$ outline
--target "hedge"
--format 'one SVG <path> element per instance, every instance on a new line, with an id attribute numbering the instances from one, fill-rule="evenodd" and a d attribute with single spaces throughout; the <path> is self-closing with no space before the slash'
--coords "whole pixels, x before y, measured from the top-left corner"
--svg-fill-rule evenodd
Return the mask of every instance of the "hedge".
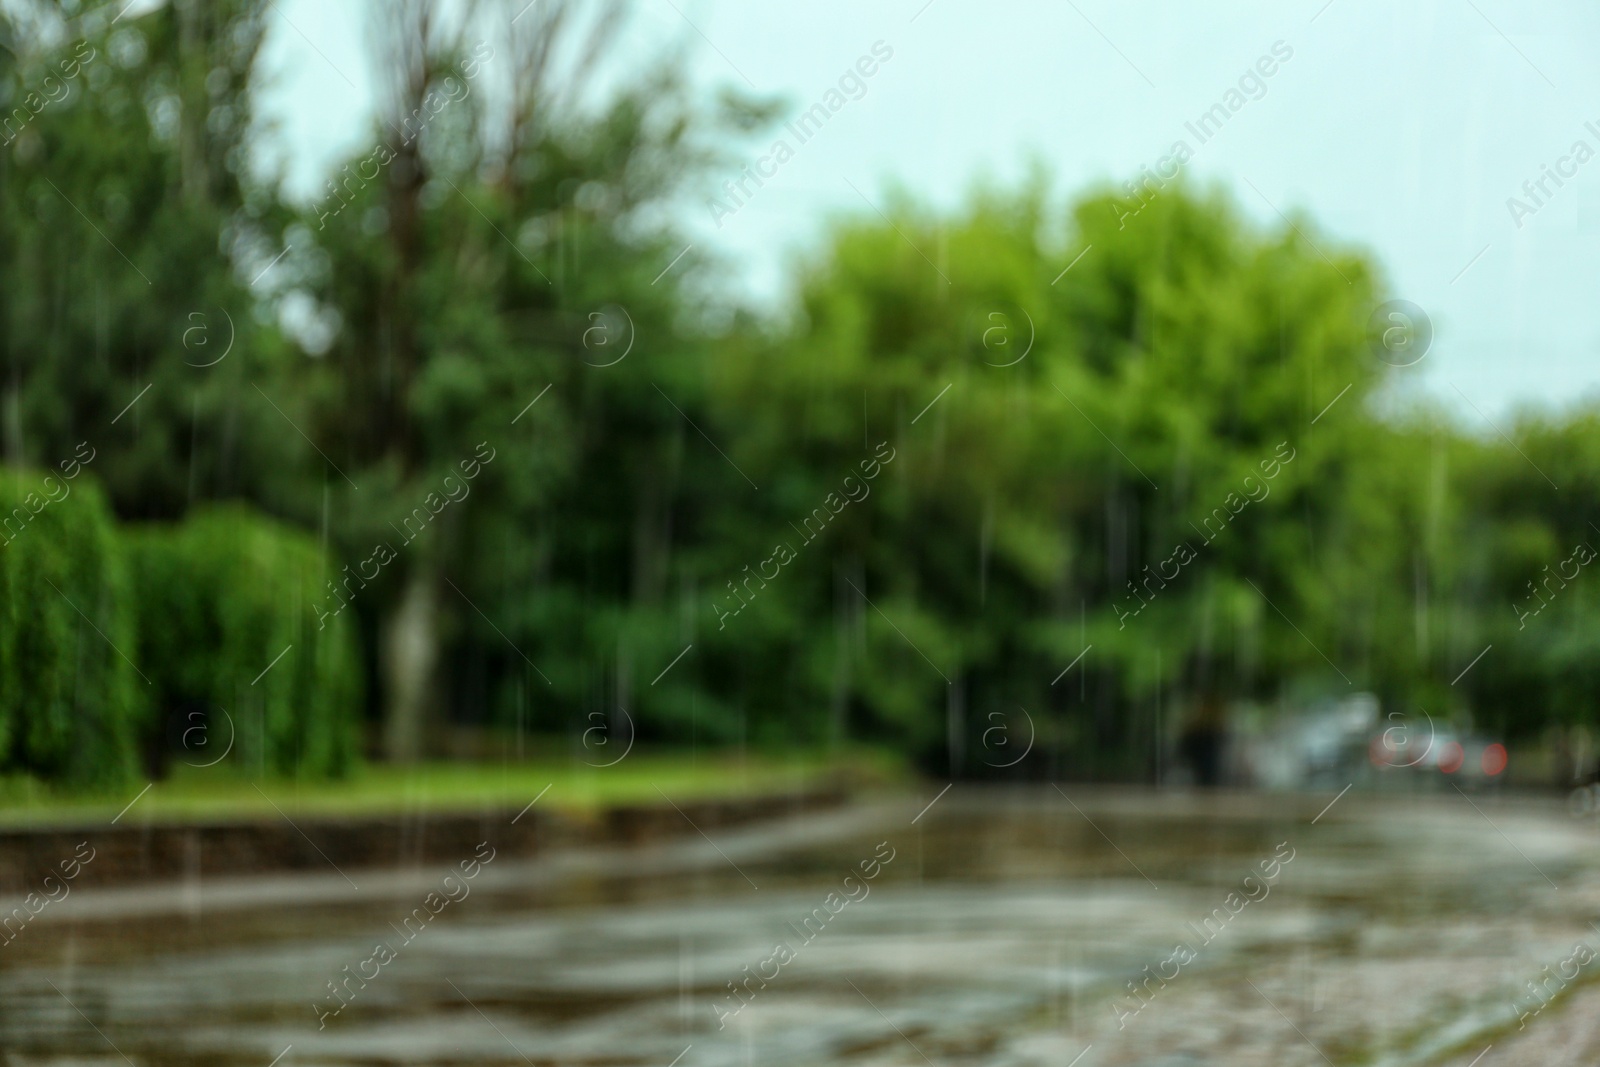
<path id="1" fill-rule="evenodd" d="M 100 489 L 72 463 L 74 478 L 23 470 L 0 470 L 0 771 L 90 787 L 115 787 L 131 783 L 137 771 L 137 736 L 146 711 L 150 688 L 134 666 L 137 645 L 126 571 L 112 515 Z"/>
<path id="2" fill-rule="evenodd" d="M 238 505 L 203 508 L 178 525 L 135 525 L 126 532 L 139 620 L 139 662 L 154 684 L 153 730 L 167 729 L 173 715 L 196 705 L 207 712 L 206 748 L 190 747 L 189 761 L 215 759 L 233 737 L 229 760 L 249 772 L 312 777 L 342 774 L 358 759 L 362 666 L 348 616 L 329 617 L 320 629 L 314 608 L 324 597 L 334 567 L 312 537 Z"/>

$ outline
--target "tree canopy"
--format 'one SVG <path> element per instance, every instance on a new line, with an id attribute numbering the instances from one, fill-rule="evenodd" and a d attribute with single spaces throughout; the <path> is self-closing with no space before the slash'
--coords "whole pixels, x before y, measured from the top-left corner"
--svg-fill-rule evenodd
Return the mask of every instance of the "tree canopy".
<path id="1" fill-rule="evenodd" d="M 392 759 L 417 758 L 447 722 L 570 735 L 625 715 L 641 737 L 674 742 L 828 743 L 871 738 L 936 764 L 978 771 L 971 751 L 994 716 L 1028 711 L 1054 769 L 1142 776 L 1173 722 L 1203 698 L 1276 707 L 1369 688 L 1385 701 L 1527 737 L 1553 725 L 1594 725 L 1600 589 L 1585 571 L 1599 533 L 1600 407 L 1522 414 L 1502 439 L 1398 394 L 1405 372 L 1373 356 L 1366 322 L 1388 292 L 1377 260 L 1302 219 L 1286 226 L 1251 223 L 1223 190 L 1171 182 L 1132 216 L 1104 189 L 1064 197 L 1040 177 L 1013 188 L 979 187 L 953 212 L 896 194 L 887 213 L 839 217 L 796 269 L 791 301 L 756 313 L 718 295 L 725 265 L 687 245 L 682 205 L 720 180 L 732 143 L 782 113 L 782 102 L 697 92 L 670 50 L 644 68 L 615 61 L 625 7 L 548 0 L 519 22 L 512 4 L 399 3 L 378 34 L 383 91 L 367 144 L 340 162 L 313 203 L 290 199 L 276 176 L 251 170 L 265 0 L 175 1 L 123 19 L 69 5 L 13 5 L 0 14 L 0 438 L 10 468 L 54 467 L 87 441 L 99 457 L 87 465 L 121 519 L 174 519 L 217 501 L 249 506 L 305 531 L 294 550 L 305 571 L 327 550 L 341 568 L 304 609 L 351 627 L 369 685 L 341 684 Z"/>

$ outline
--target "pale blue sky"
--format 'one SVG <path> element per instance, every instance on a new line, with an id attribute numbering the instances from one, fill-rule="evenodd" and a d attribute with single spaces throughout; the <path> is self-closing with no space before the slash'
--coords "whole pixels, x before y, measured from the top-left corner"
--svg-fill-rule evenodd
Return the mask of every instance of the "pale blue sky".
<path id="1" fill-rule="evenodd" d="M 1517 229 L 1505 201 L 1582 139 L 1599 152 L 1600 100 L 1593 54 L 1600 41 L 1600 7 L 1552 2 L 1536 12 L 1507 0 L 1336 0 L 1188 5 L 1087 0 L 807 0 L 806 4 L 723 0 L 638 0 L 638 45 L 687 40 L 703 84 L 744 83 L 809 106 L 880 39 L 895 52 L 850 103 L 719 231 L 703 203 L 684 206 L 698 244 L 733 258 L 749 297 L 766 300 L 781 291 L 787 265 L 832 211 L 869 211 L 851 185 L 875 200 L 895 181 L 936 204 L 955 204 L 978 176 L 1017 179 L 1032 158 L 1046 162 L 1063 192 L 1133 175 L 1183 137 L 1198 150 L 1186 173 L 1227 185 L 1248 214 L 1276 222 L 1275 209 L 1310 213 L 1319 242 L 1361 245 L 1379 257 L 1398 295 L 1426 308 L 1437 330 L 1433 350 L 1406 374 L 1482 427 L 1470 404 L 1496 422 L 1517 402 L 1562 404 L 1600 387 L 1600 301 L 1594 298 L 1600 229 L 1600 158 L 1585 165 Z M 368 136 L 365 1 L 281 0 L 267 51 L 276 78 L 267 107 L 280 124 L 294 189 L 314 189 L 321 169 Z M 1266 86 L 1204 147 L 1185 128 L 1280 39 L 1294 50 Z"/>

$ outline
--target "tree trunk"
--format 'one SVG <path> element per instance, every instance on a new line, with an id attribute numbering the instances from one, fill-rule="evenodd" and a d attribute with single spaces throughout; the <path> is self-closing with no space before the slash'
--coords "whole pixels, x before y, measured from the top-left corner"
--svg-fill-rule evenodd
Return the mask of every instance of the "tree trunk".
<path id="1" fill-rule="evenodd" d="M 434 568 L 422 564 L 412 569 L 399 600 L 384 625 L 381 636 L 381 663 L 384 687 L 384 754 L 392 762 L 413 762 L 421 757 L 430 710 L 436 698 L 434 685 L 439 654 L 439 588 Z"/>

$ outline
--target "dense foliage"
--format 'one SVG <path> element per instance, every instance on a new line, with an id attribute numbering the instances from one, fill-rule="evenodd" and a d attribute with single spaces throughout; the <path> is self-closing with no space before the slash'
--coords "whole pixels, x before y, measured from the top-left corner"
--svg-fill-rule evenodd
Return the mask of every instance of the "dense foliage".
<path id="1" fill-rule="evenodd" d="M 96 481 L 75 457 L 55 473 L 5 469 L 0 479 L 0 772 L 97 788 L 128 784 L 140 769 L 161 774 L 175 751 L 193 765 L 227 758 L 253 773 L 322 776 L 344 773 L 359 756 L 362 664 L 348 619 L 318 617 L 315 608 L 337 576 L 314 538 L 236 506 L 205 509 L 182 523 L 118 526 Z M 82 450 L 75 454 L 92 463 L 96 453 Z"/>
<path id="2" fill-rule="evenodd" d="M 137 771 L 136 742 L 149 697 L 146 682 L 128 655 L 136 648 L 132 606 L 121 546 L 104 495 L 76 459 L 67 459 L 58 471 L 6 470 L 0 473 L 0 770 L 81 785 L 110 786 L 128 783 Z"/>
<path id="3" fill-rule="evenodd" d="M 359 755 L 359 702 L 363 681 L 353 631 L 347 618 L 317 615 L 317 605 L 330 597 L 328 587 L 343 579 L 311 536 L 232 506 L 202 510 L 175 527 L 162 524 L 137 526 L 126 533 L 134 603 L 138 614 L 138 659 L 151 681 L 154 715 L 146 726 L 147 740 L 177 744 L 191 764 L 212 763 L 231 751 L 234 762 L 255 772 L 315 776 L 344 773 Z"/>
<path id="4" fill-rule="evenodd" d="M 769 101 L 699 98 L 671 59 L 649 69 L 610 61 L 619 5 L 560 0 L 504 6 L 398 2 L 384 22 L 380 115 L 313 203 L 295 203 L 246 167 L 264 0 L 175 1 L 134 17 L 1 14 L 0 102 L 29 116 L 0 137 L 0 436 L 10 463 L 54 464 L 85 439 L 123 517 L 173 519 L 210 500 L 246 501 L 318 537 L 352 579 L 327 586 L 317 545 L 228 510 L 138 537 L 142 662 L 167 702 L 201 701 L 232 709 L 245 758 L 278 770 L 336 771 L 348 758 L 357 703 L 393 758 L 416 758 L 446 722 L 582 736 L 594 727 L 684 743 L 887 741 L 931 763 L 982 771 L 985 733 L 1025 709 L 1041 739 L 1033 769 L 1143 777 L 1186 719 L 1221 706 L 1288 707 L 1369 688 L 1391 707 L 1531 738 L 1552 726 L 1593 726 L 1600 693 L 1600 588 L 1586 566 L 1600 537 L 1600 416 L 1587 407 L 1508 420 L 1506 438 L 1405 398 L 1405 375 L 1372 354 L 1366 323 L 1386 292 L 1378 264 L 1300 219 L 1288 227 L 1251 225 L 1221 192 L 1169 183 L 1134 213 L 1094 190 L 1069 203 L 1042 184 L 976 191 L 962 209 L 938 214 L 900 197 L 879 216 L 839 219 L 799 269 L 791 305 L 760 319 L 716 299 L 722 277 L 672 220 L 738 168 L 736 147 L 777 113 Z M 69 94 L 32 113 L 27 95 L 83 45 Z M 36 634 L 60 669 L 70 632 L 61 617 Z M 248 683 L 284 645 L 294 650 L 253 688 Z"/>

